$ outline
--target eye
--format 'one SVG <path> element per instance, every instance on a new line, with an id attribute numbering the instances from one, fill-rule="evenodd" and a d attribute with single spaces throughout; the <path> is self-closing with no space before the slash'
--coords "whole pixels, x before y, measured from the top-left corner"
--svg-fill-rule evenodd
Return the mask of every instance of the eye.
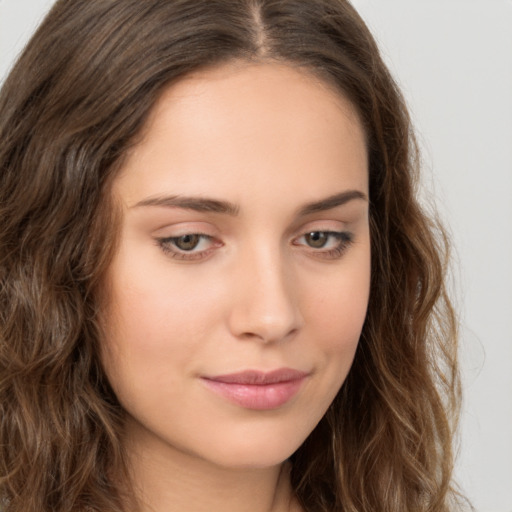
<path id="1" fill-rule="evenodd" d="M 187 234 L 182 236 L 173 238 L 171 239 L 173 244 L 179 249 L 183 251 L 192 251 L 200 244 L 202 235 L 196 234 Z"/>
<path id="2" fill-rule="evenodd" d="M 159 247 L 167 254 L 176 259 L 191 260 L 195 260 L 205 258 L 211 253 L 213 249 L 223 244 L 208 235 L 197 233 L 187 233 L 182 235 L 173 237 L 159 238 L 156 241 Z"/>
<path id="3" fill-rule="evenodd" d="M 306 242 L 310 247 L 315 248 L 324 248 L 327 243 L 328 243 L 330 238 L 332 238 L 331 233 L 318 231 L 314 231 L 305 235 L 304 236 Z"/>
<path id="4" fill-rule="evenodd" d="M 309 248 L 314 249 L 313 254 L 333 259 L 341 256 L 353 241 L 353 235 L 348 232 L 322 231 L 311 231 L 296 239 L 293 243 L 294 245 L 305 246 Z"/>

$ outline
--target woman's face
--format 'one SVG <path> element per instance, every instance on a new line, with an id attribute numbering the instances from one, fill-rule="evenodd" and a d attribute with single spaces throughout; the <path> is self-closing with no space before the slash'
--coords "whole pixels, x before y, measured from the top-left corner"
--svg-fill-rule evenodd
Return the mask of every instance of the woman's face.
<path id="1" fill-rule="evenodd" d="M 128 416 L 129 446 L 162 454 L 190 457 L 226 467 L 264 467 L 280 463 L 296 450 L 321 419 L 346 378 L 354 356 L 366 312 L 370 278 L 367 157 L 363 130 L 351 103 L 311 76 L 286 65 L 237 63 L 198 73 L 171 86 L 158 102 L 145 129 L 143 140 L 131 151 L 112 189 L 124 212 L 119 248 L 109 270 L 103 361 L 110 382 Z"/>

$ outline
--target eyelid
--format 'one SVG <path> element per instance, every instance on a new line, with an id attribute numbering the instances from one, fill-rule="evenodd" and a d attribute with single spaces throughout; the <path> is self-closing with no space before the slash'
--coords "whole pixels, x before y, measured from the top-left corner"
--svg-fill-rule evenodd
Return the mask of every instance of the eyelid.
<path id="1" fill-rule="evenodd" d="M 169 257 L 180 260 L 199 261 L 206 258 L 216 250 L 224 245 L 217 230 L 209 223 L 185 222 L 166 226 L 158 231 L 154 236 L 155 244 Z M 347 229 L 347 224 L 335 219 L 318 220 L 310 222 L 295 230 L 295 235 L 290 242 L 294 246 L 308 254 L 327 259 L 335 259 L 343 254 L 353 242 L 354 234 Z M 325 245 L 316 246 L 304 238 L 313 233 L 320 233 L 327 239 Z M 177 243 L 180 239 L 187 236 L 192 236 L 200 239 L 196 245 L 189 248 Z M 163 236 L 158 236 L 160 232 Z"/>
<path id="2" fill-rule="evenodd" d="M 158 247 L 167 255 L 177 260 L 190 261 L 200 260 L 206 258 L 217 248 L 223 245 L 221 241 L 211 235 L 204 233 L 190 231 L 166 237 L 158 237 L 154 239 Z M 185 236 L 198 236 L 202 240 L 207 240 L 210 245 L 206 248 L 201 250 L 197 250 L 194 248 L 189 251 L 181 249 L 174 243 L 176 241 Z"/>
<path id="3" fill-rule="evenodd" d="M 296 237 L 292 240 L 292 244 L 296 246 L 304 247 L 308 254 L 318 258 L 335 260 L 341 258 L 354 242 L 354 234 L 351 232 L 346 230 L 318 229 L 313 228 L 305 231 L 300 235 Z M 305 237 L 314 233 L 319 233 L 338 240 L 335 246 L 326 248 L 322 247 L 315 248 L 307 243 L 299 243 L 298 241 Z"/>
<path id="4" fill-rule="evenodd" d="M 218 234 L 218 231 L 214 225 L 208 222 L 189 220 L 190 221 L 167 222 L 157 229 L 152 231 L 153 236 L 160 238 L 167 238 L 178 237 L 190 234 L 197 234 L 214 237 Z"/>

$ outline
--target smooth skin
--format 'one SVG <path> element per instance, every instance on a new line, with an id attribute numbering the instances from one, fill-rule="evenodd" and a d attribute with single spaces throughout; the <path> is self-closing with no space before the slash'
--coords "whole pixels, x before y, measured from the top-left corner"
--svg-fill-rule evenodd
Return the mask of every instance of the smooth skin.
<path id="1" fill-rule="evenodd" d="M 130 151 L 112 191 L 124 211 L 120 244 L 107 275 L 103 362 L 110 382 L 127 414 L 126 443 L 136 490 L 148 512 L 279 512 L 300 509 L 291 492 L 286 461 L 320 421 L 347 376 L 355 353 L 367 309 L 370 278 L 370 242 L 368 218 L 368 164 L 364 130 L 352 105 L 340 94 L 305 71 L 284 64 L 237 62 L 193 74 L 170 87 L 156 104 L 140 142 Z M 288 367 L 307 373 L 297 393 L 281 406 L 258 411 L 235 403 L 205 386 L 205 378 L 248 370 L 269 371 Z"/>

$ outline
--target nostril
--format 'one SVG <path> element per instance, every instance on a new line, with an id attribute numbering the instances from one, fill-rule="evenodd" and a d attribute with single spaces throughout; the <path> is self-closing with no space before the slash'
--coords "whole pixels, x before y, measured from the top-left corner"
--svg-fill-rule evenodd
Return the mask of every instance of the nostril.
<path id="1" fill-rule="evenodd" d="M 233 334 L 240 339 L 249 340 L 256 340 L 266 343 L 274 343 L 279 342 L 293 338 L 299 332 L 302 322 L 298 309 L 290 305 L 286 311 L 273 311 L 272 314 L 265 313 L 255 307 L 245 309 L 240 303 L 232 311 L 230 317 L 230 328 Z"/>

